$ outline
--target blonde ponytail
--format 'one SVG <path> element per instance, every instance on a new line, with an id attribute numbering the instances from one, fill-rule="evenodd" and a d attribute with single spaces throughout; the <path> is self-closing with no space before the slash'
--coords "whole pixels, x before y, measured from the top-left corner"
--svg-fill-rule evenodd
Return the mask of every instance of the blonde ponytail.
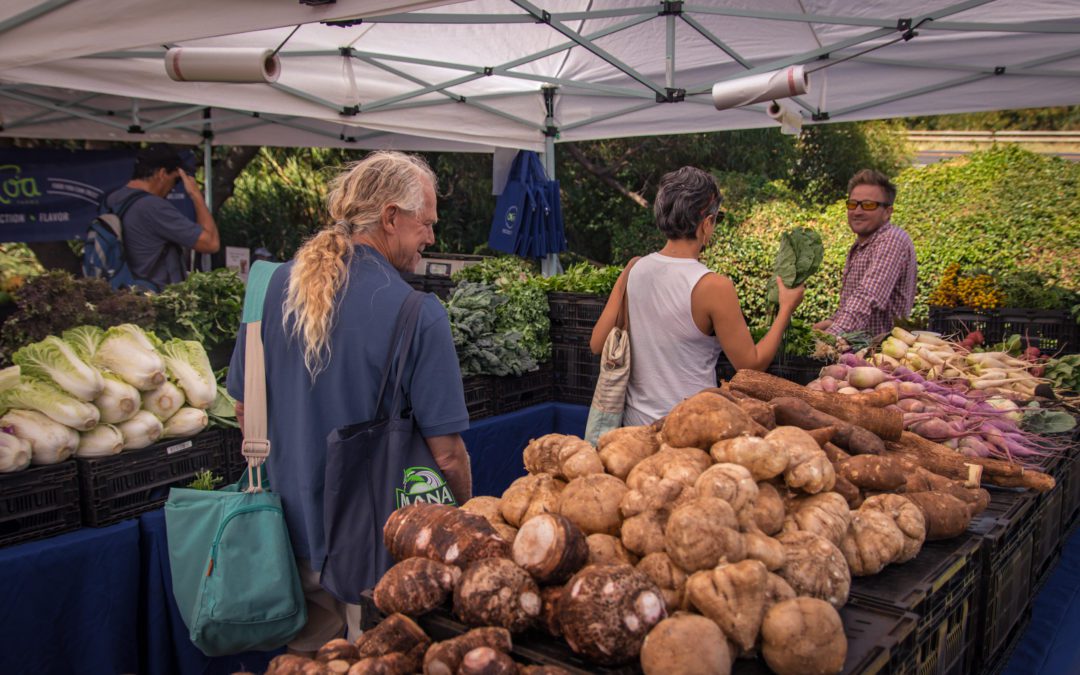
<path id="1" fill-rule="evenodd" d="M 423 205 L 425 178 L 436 184 L 435 175 L 421 157 L 380 150 L 351 165 L 334 179 L 328 199 L 328 210 L 334 224 L 324 229 L 304 244 L 296 255 L 283 305 L 283 325 L 291 338 L 302 340 L 305 365 L 313 381 L 329 362 L 332 356 L 329 336 L 335 320 L 339 293 L 348 283 L 348 273 L 353 253 L 353 236 L 373 231 L 379 224 L 384 206 L 393 204 L 406 211 L 418 211 Z"/>

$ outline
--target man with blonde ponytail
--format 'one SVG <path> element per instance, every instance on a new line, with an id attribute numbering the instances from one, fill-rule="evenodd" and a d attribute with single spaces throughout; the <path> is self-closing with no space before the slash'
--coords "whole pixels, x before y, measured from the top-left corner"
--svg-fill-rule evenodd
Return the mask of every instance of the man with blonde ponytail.
<path id="1" fill-rule="evenodd" d="M 437 220 L 435 175 L 422 158 L 395 152 L 375 152 L 348 167 L 333 181 L 328 199 L 330 224 L 304 244 L 293 260 L 277 268 L 268 284 L 261 322 L 266 362 L 268 433 L 273 450 L 268 460 L 273 489 L 280 494 L 308 601 L 309 624 L 289 646 L 296 652 L 312 652 L 328 640 L 340 636 L 347 621 L 350 639 L 356 638 L 359 608 L 344 605 L 318 586 L 319 571 L 328 550 L 324 535 L 323 498 L 327 436 L 334 429 L 376 417 L 378 387 L 398 312 L 412 290 L 398 272 L 412 272 L 425 248 L 434 243 L 433 229 Z M 470 499 L 472 486 L 468 455 L 460 433 L 469 427 L 462 382 L 446 311 L 434 295 L 425 297 L 402 381 L 417 424 L 458 503 Z M 229 374 L 229 392 L 239 399 L 243 391 L 243 329 Z M 387 407 L 394 392 L 386 392 Z"/>

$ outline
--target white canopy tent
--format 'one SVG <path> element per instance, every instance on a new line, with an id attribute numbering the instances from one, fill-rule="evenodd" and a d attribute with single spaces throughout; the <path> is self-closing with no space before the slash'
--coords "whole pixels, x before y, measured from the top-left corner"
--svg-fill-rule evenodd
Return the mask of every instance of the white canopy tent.
<path id="1" fill-rule="evenodd" d="M 0 136 L 198 142 L 205 138 L 216 144 L 300 145 L 489 151 L 496 146 L 550 151 L 553 142 L 772 126 L 762 104 L 717 112 L 709 96 L 712 84 L 797 63 L 811 71 L 809 92 L 790 101 L 807 123 L 1080 103 L 1080 0 L 704 0 L 698 3 L 609 0 L 486 0 L 447 4 L 398 0 L 340 0 L 311 8 L 302 2 L 117 0 L 15 0 L 0 8 Z M 280 48 L 281 74 L 277 82 L 252 84 L 174 82 L 167 77 L 162 60 L 167 46 Z"/>

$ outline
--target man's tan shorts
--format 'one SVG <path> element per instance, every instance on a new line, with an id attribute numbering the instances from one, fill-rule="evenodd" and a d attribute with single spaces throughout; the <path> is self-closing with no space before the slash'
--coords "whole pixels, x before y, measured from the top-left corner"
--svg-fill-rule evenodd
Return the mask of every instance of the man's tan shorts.
<path id="1" fill-rule="evenodd" d="M 331 639 L 340 638 L 344 634 L 351 642 L 360 636 L 361 609 L 359 605 L 348 604 L 336 599 L 319 584 L 320 573 L 313 570 L 307 560 L 297 559 L 297 564 L 303 590 L 305 595 L 308 617 L 307 624 L 287 646 L 292 650 L 306 652 L 314 652 Z"/>

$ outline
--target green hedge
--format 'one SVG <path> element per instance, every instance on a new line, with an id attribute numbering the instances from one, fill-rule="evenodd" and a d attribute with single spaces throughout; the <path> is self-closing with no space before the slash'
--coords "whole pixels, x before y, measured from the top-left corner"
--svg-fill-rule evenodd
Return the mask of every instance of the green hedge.
<path id="1" fill-rule="evenodd" d="M 1034 154 L 1013 145 L 1003 145 L 947 162 L 907 169 L 897 176 L 898 196 L 893 219 L 912 236 L 919 265 L 918 292 L 912 318 L 924 321 L 928 315 L 927 299 L 947 266 L 955 261 L 966 267 L 981 267 L 998 276 L 1024 270 L 1035 272 L 1067 289 L 1080 290 L 1080 163 Z M 766 315 L 766 290 L 780 233 L 799 224 L 820 231 L 826 251 L 821 271 L 810 282 L 798 316 L 812 322 L 825 318 L 836 310 L 845 255 L 853 240 L 841 201 L 820 210 L 800 207 L 795 201 L 781 197 L 752 206 L 744 220 L 727 231 L 718 231 L 714 243 L 703 253 L 703 260 L 711 269 L 730 276 L 736 284 L 744 312 L 752 323 L 761 323 Z"/>

